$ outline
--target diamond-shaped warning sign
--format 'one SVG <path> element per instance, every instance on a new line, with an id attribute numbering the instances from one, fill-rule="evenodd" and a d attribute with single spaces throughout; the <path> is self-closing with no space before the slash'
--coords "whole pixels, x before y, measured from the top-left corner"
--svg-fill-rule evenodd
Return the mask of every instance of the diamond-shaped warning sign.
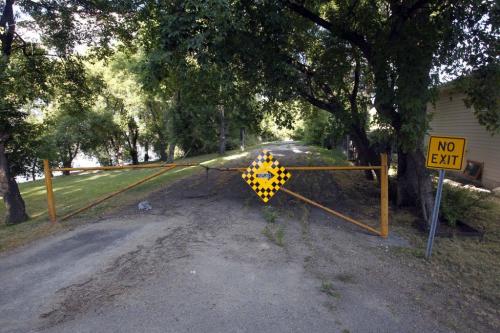
<path id="1" fill-rule="evenodd" d="M 242 177 L 252 188 L 264 202 L 268 202 L 270 198 L 274 195 L 287 180 L 291 178 L 291 175 L 284 167 L 280 166 L 278 161 L 273 159 L 271 152 L 264 150 L 242 175 Z"/>

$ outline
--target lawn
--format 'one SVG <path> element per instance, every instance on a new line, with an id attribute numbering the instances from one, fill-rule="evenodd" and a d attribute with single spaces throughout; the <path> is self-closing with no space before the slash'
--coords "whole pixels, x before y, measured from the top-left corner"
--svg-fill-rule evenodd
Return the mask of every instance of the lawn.
<path id="1" fill-rule="evenodd" d="M 22 195 L 25 201 L 30 220 L 19 225 L 9 226 L 0 223 L 0 252 L 19 246 L 62 229 L 70 227 L 76 222 L 80 222 L 84 219 L 90 219 L 125 205 L 140 201 L 153 191 L 158 190 L 167 184 L 178 179 L 191 175 L 197 172 L 205 172 L 200 167 L 184 167 L 174 169 L 164 174 L 104 202 L 91 209 L 76 216 L 69 221 L 54 225 L 50 224 L 48 218 L 46 196 L 44 180 L 33 181 L 19 184 Z M 53 183 L 57 214 L 59 218 L 103 196 L 126 186 L 159 171 L 158 169 L 138 169 L 136 170 L 124 170 L 93 172 L 54 177 Z M 214 154 L 203 155 L 181 160 L 185 163 L 202 163 L 208 166 L 218 166 L 231 159 L 248 154 L 248 150 L 257 147 L 249 147 L 246 152 L 236 151 L 231 151 L 224 157 Z M 0 204 L 0 220 L 4 219 L 5 211 L 4 206 Z"/>
<path id="2" fill-rule="evenodd" d="M 471 309 L 479 319 L 494 326 L 500 324 L 498 305 L 500 301 L 500 198 L 491 197 L 489 201 L 489 209 L 473 209 L 468 214 L 467 222 L 485 231 L 484 238 L 454 237 L 436 237 L 431 261 L 425 260 L 424 256 L 428 235 L 417 231 L 412 225 L 416 217 L 412 213 L 401 209 L 393 212 L 391 223 L 392 232 L 402 235 L 410 241 L 412 248 L 401 248 L 393 247 L 390 252 L 398 258 L 404 264 L 419 268 L 427 273 L 429 277 L 429 286 L 433 284 L 440 290 L 448 290 L 452 285 L 459 288 L 459 292 L 445 301 L 451 306 L 466 309 Z M 450 327 L 456 331 L 462 325 L 459 318 L 450 316 Z"/>

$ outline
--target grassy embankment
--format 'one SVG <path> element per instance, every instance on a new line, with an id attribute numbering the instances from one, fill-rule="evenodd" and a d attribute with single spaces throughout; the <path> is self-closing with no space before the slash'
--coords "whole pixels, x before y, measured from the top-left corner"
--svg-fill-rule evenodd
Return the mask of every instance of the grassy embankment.
<path id="1" fill-rule="evenodd" d="M 19 184 L 22 195 L 25 201 L 30 220 L 18 225 L 10 226 L 0 223 L 0 252 L 17 247 L 65 228 L 71 227 L 76 222 L 81 222 L 82 218 L 88 220 L 111 211 L 121 206 L 138 202 L 152 192 L 158 190 L 167 184 L 171 182 L 198 172 L 203 172 L 203 168 L 195 167 L 177 168 L 106 201 L 76 216 L 69 221 L 52 225 L 48 222 L 46 195 L 44 181 L 40 180 Z M 59 217 L 75 210 L 103 196 L 126 186 L 159 171 L 159 169 L 139 169 L 137 170 L 123 170 L 100 172 L 92 172 L 54 177 L 53 182 L 57 213 Z M 221 157 L 216 154 L 211 154 L 183 159 L 182 162 L 189 163 L 202 163 L 209 166 L 216 166 L 236 157 L 243 156 L 248 152 L 234 151 L 228 152 L 227 156 Z M 5 210 L 4 206 L 0 204 L 0 221 L 4 220 Z M 259 147 L 253 146 L 245 151 Z"/>

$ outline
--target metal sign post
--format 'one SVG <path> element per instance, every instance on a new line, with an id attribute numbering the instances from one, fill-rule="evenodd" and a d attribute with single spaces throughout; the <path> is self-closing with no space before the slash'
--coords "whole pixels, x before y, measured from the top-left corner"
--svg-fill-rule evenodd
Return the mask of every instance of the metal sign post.
<path id="1" fill-rule="evenodd" d="M 445 170 L 441 169 L 439 172 L 439 179 L 438 184 L 432 216 L 431 227 L 429 232 L 429 236 L 427 244 L 426 254 L 426 258 L 430 258 L 432 251 L 433 244 L 436 231 L 438 222 L 439 211 L 442 191 L 444 178 L 445 174 Z"/>
<path id="2" fill-rule="evenodd" d="M 426 252 L 426 258 L 431 258 L 433 244 L 438 222 L 440 204 L 445 173 L 445 169 L 458 171 L 462 170 L 465 153 L 466 139 L 461 137 L 439 136 L 431 136 L 429 142 L 426 163 L 427 168 L 438 169 L 439 171 L 439 178 L 433 210 Z"/>

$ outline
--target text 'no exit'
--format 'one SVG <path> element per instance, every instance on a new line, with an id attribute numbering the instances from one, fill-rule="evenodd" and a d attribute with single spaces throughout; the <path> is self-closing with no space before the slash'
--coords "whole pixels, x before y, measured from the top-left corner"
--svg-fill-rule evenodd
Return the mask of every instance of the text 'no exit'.
<path id="1" fill-rule="evenodd" d="M 463 166 L 463 162 L 465 146 L 465 139 L 456 137 L 444 137 L 432 136 L 430 137 L 427 161 L 427 167 L 439 169 L 461 170 Z"/>

